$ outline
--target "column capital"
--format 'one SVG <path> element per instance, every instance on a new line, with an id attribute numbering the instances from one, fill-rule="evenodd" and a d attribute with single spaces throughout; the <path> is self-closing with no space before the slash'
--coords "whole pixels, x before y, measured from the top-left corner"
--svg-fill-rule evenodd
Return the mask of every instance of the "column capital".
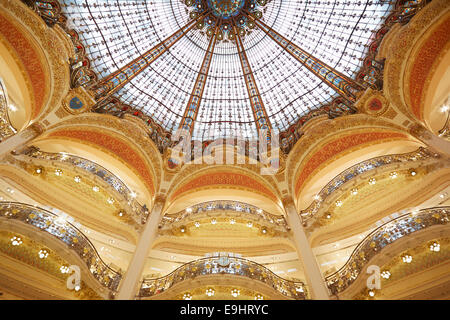
<path id="1" fill-rule="evenodd" d="M 157 194 L 156 194 L 154 199 L 154 203 L 155 205 L 157 204 L 164 205 L 166 201 L 166 195 L 164 194 L 159 194 L 161 193 Z"/>
<path id="2" fill-rule="evenodd" d="M 293 198 L 291 196 L 287 196 L 282 199 L 282 203 L 285 209 L 286 209 L 291 206 L 293 206 L 295 209 L 295 206 Z"/>

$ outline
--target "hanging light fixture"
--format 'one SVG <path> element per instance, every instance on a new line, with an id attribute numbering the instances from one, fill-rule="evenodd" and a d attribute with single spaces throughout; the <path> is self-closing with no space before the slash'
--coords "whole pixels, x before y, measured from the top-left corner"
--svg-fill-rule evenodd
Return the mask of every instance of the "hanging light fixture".
<path id="1" fill-rule="evenodd" d="M 46 249 L 41 249 L 38 254 L 40 259 L 44 259 L 47 258 L 49 253 L 48 252 Z"/>
<path id="2" fill-rule="evenodd" d="M 231 290 L 231 295 L 234 297 L 238 297 L 240 294 L 240 290 L 236 288 L 235 288 Z"/>

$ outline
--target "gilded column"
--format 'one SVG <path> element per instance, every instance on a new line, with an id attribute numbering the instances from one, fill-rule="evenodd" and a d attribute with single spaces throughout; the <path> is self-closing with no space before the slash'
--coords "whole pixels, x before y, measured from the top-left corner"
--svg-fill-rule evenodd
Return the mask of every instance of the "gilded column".
<path id="1" fill-rule="evenodd" d="M 312 298 L 319 300 L 330 300 L 329 291 L 322 276 L 322 274 L 318 265 L 314 254 L 311 248 L 300 218 L 295 208 L 293 201 L 289 198 L 284 200 L 283 202 L 287 215 L 287 221 L 293 233 L 294 242 L 305 273 L 306 281 Z"/>
<path id="2" fill-rule="evenodd" d="M 138 292 L 138 287 L 143 269 L 149 252 L 154 241 L 157 235 L 158 228 L 162 215 L 161 215 L 165 200 L 162 196 L 157 196 L 154 203 L 152 210 L 137 244 L 135 251 L 124 278 L 121 283 L 118 293 L 115 299 L 118 300 L 133 300 Z"/>

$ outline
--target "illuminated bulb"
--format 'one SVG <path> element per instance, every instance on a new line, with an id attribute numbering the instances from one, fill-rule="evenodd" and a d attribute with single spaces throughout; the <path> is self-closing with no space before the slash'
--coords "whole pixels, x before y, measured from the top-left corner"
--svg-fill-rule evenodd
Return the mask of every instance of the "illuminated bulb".
<path id="1" fill-rule="evenodd" d="M 262 209 L 259 208 L 255 211 L 257 211 L 257 213 L 261 214 L 262 213 Z"/>
<path id="2" fill-rule="evenodd" d="M 403 262 L 407 263 L 411 263 L 412 259 L 412 256 L 408 255 L 406 255 L 402 257 Z"/>
<path id="3" fill-rule="evenodd" d="M 267 229 L 266 228 L 262 228 L 262 230 L 261 230 L 263 234 L 266 234 L 267 233 Z"/>
<path id="4" fill-rule="evenodd" d="M 439 197 L 442 199 L 444 199 L 447 195 L 447 193 L 442 193 L 442 195 L 441 193 Z"/>
<path id="5" fill-rule="evenodd" d="M 64 273 L 62 274 L 67 273 L 69 272 L 69 267 L 65 266 L 61 266 L 60 269 L 61 273 Z"/>
<path id="6" fill-rule="evenodd" d="M 196 228 L 197 226 L 197 229 L 200 225 L 200 224 L 197 220 L 194 224 Z"/>
<path id="7" fill-rule="evenodd" d="M 314 198 L 314 200 L 319 201 L 321 200 L 321 197 L 319 195 L 315 195 Z"/>
<path id="8" fill-rule="evenodd" d="M 98 192 L 99 191 L 99 187 L 97 186 L 95 186 L 92 188 L 94 192 Z"/>
<path id="9" fill-rule="evenodd" d="M 23 242 L 21 238 L 19 237 L 14 236 L 14 237 L 11 238 L 11 242 L 13 246 L 18 246 L 22 244 Z"/>
<path id="10" fill-rule="evenodd" d="M 351 190 L 351 194 L 353 195 L 357 195 L 358 193 L 358 189 L 355 188 Z"/>
<path id="11" fill-rule="evenodd" d="M 414 170 L 410 170 L 410 174 L 413 176 L 414 176 L 418 173 Z"/>
<path id="12" fill-rule="evenodd" d="M 112 198 L 108 198 L 107 202 L 110 204 L 113 204 L 114 203 L 114 199 Z"/>
<path id="13" fill-rule="evenodd" d="M 10 111 L 14 112 L 17 111 L 17 107 L 15 105 L 11 104 L 8 105 L 10 106 L 8 106 L 10 110 Z"/>
<path id="14" fill-rule="evenodd" d="M 398 175 L 397 172 L 391 172 L 390 175 L 391 178 L 393 179 L 397 178 Z"/>
<path id="15" fill-rule="evenodd" d="M 295 289 L 297 292 L 304 292 L 304 291 L 303 287 L 300 287 Z"/>
<path id="16" fill-rule="evenodd" d="M 206 292 L 205 292 L 207 296 L 214 296 L 215 292 L 216 291 L 212 288 L 210 288 L 206 289 Z"/>
<path id="17" fill-rule="evenodd" d="M 256 294 L 254 300 L 264 300 L 263 296 L 261 294 L 257 294 L 257 296 Z"/>
<path id="18" fill-rule="evenodd" d="M 75 176 L 74 179 L 75 182 L 79 183 L 81 181 L 81 177 L 79 176 Z"/>
<path id="19" fill-rule="evenodd" d="M 236 289 L 232 289 L 231 291 L 231 295 L 234 297 L 236 297 L 240 295 L 240 290 Z"/>
<path id="20" fill-rule="evenodd" d="M 236 223 L 235 219 L 231 219 L 230 222 L 230 224 L 235 224 Z"/>
<path id="21" fill-rule="evenodd" d="M 180 230 L 183 234 L 186 230 L 185 227 L 181 227 Z"/>
<path id="22" fill-rule="evenodd" d="M 191 209 L 190 207 L 186 209 L 187 214 L 188 213 L 191 213 L 192 211 L 192 207 Z"/>
<path id="23" fill-rule="evenodd" d="M 136 198 L 137 196 L 138 195 L 134 192 L 131 192 L 130 195 L 132 198 Z"/>
<path id="24" fill-rule="evenodd" d="M 331 214 L 328 213 L 326 216 L 327 219 L 331 219 Z"/>
<path id="25" fill-rule="evenodd" d="M 247 227 L 252 227 L 253 225 L 253 223 L 252 222 L 248 222 L 247 225 Z"/>
<path id="26" fill-rule="evenodd" d="M 192 299 L 192 295 L 189 293 L 185 293 L 183 296 L 183 300 L 191 300 Z"/>
<path id="27" fill-rule="evenodd" d="M 74 290 L 75 288 L 75 291 L 79 291 L 80 290 L 80 286 L 76 285 L 78 286 L 75 286 Z"/>
<path id="28" fill-rule="evenodd" d="M 55 175 L 60 176 L 62 175 L 62 170 L 60 169 L 56 169 L 55 171 Z"/>
<path id="29" fill-rule="evenodd" d="M 436 242 L 435 242 L 431 245 L 430 246 L 430 250 L 434 252 L 439 252 L 440 250 L 440 244 Z"/>
<path id="30" fill-rule="evenodd" d="M 449 110 L 450 108 L 448 105 L 445 105 L 441 107 L 440 110 L 440 111 L 444 113 L 445 112 Z"/>
<path id="31" fill-rule="evenodd" d="M 370 295 L 368 296 L 374 297 L 375 293 L 373 290 L 369 290 L 368 294 Z"/>
<path id="32" fill-rule="evenodd" d="M 341 207 L 343 203 L 341 202 L 343 201 L 340 200 L 336 201 L 335 205 L 338 207 Z"/>
<path id="33" fill-rule="evenodd" d="M 42 171 L 42 169 L 40 168 L 38 168 L 34 171 L 38 174 L 40 174 Z"/>
<path id="34" fill-rule="evenodd" d="M 211 220 L 211 224 L 216 224 L 217 222 L 217 220 L 215 218 Z"/>
<path id="35" fill-rule="evenodd" d="M 48 251 L 44 249 L 41 249 L 39 252 L 39 258 L 44 259 L 48 257 Z"/>
<path id="36" fill-rule="evenodd" d="M 388 271 L 386 270 L 381 273 L 381 277 L 383 277 L 385 279 L 389 279 L 391 275 L 392 274 Z"/>
<path id="37" fill-rule="evenodd" d="M 118 215 L 121 217 L 122 217 L 124 213 L 122 212 L 124 211 L 119 211 Z"/>
<path id="38" fill-rule="evenodd" d="M 376 179 L 374 178 L 370 178 L 369 180 L 369 184 L 374 185 L 376 183 Z"/>

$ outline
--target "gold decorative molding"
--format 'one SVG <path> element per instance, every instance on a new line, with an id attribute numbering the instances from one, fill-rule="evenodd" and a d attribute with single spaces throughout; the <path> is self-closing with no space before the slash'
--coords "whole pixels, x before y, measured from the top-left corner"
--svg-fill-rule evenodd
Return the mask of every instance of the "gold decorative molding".
<path id="1" fill-rule="evenodd" d="M 408 63 L 416 60 L 417 56 L 411 56 L 416 45 L 437 25 L 437 21 L 448 11 L 450 3 L 446 0 L 433 0 L 422 9 L 404 26 L 398 28 L 389 40 L 390 47 L 385 49 L 385 55 L 386 61 L 384 75 L 384 91 L 385 95 L 396 108 L 407 117 L 412 120 L 416 118 L 408 104 L 408 99 L 405 95 L 406 90 L 407 70 Z"/>
<path id="2" fill-rule="evenodd" d="M 49 92 L 38 118 L 43 119 L 59 106 L 62 100 L 69 88 L 69 78 L 70 80 L 69 67 L 67 61 L 71 53 L 67 51 L 66 47 L 59 36 L 52 29 L 48 27 L 39 16 L 20 1 L 14 0 L 8 1 L 1 1 L 0 5 L 4 13 L 12 16 L 15 21 L 20 23 L 27 31 L 26 37 L 30 37 L 39 44 L 42 56 L 46 58 L 40 62 L 49 69 L 49 75 L 46 75 L 50 82 Z"/>

